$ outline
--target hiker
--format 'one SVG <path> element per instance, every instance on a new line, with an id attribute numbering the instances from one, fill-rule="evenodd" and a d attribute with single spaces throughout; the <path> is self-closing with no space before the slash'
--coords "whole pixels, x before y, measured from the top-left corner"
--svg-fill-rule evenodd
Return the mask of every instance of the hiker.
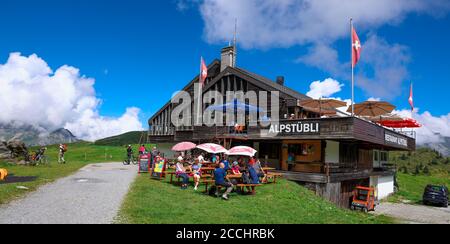
<path id="1" fill-rule="evenodd" d="M 191 170 L 193 174 L 194 181 L 195 185 L 194 190 L 195 192 L 196 190 L 197 192 L 201 177 L 201 169 L 202 165 L 199 163 L 199 159 L 198 161 L 197 159 L 191 167 Z"/>
<path id="2" fill-rule="evenodd" d="M 62 144 L 60 144 L 59 147 L 58 162 L 58 163 L 63 164 L 67 163 L 66 162 L 64 158 L 64 156 L 67 150 L 67 146 Z"/>
<path id="3" fill-rule="evenodd" d="M 36 152 L 34 160 L 37 162 L 39 162 L 44 155 L 47 149 L 46 147 L 42 147 Z"/>
<path id="4" fill-rule="evenodd" d="M 139 154 L 142 155 L 146 154 L 147 149 L 146 149 L 145 145 L 141 145 L 139 148 Z"/>
<path id="5" fill-rule="evenodd" d="M 153 147 L 151 153 L 151 161 L 152 163 L 156 160 L 153 160 L 156 158 L 159 153 L 158 149 L 156 148 L 158 147 Z"/>
<path id="6" fill-rule="evenodd" d="M 127 150 L 127 158 L 130 163 L 132 161 L 133 151 L 132 146 L 130 145 L 128 145 Z"/>
<path id="7" fill-rule="evenodd" d="M 219 168 L 215 169 L 214 174 L 215 178 L 215 182 L 216 186 L 219 186 L 226 187 L 226 191 L 223 195 L 222 197 L 224 200 L 228 200 L 229 199 L 228 196 L 233 190 L 233 184 L 230 182 L 226 180 L 226 177 L 227 173 L 225 169 L 225 165 L 223 163 L 219 163 Z M 219 192 L 216 193 L 219 194 Z"/>
<path id="8" fill-rule="evenodd" d="M 180 156 L 176 165 L 176 176 L 181 178 L 183 179 L 182 182 L 181 189 L 185 190 L 186 189 L 188 188 L 189 181 L 189 177 L 183 164 L 183 160 L 184 161 L 182 156 Z"/>

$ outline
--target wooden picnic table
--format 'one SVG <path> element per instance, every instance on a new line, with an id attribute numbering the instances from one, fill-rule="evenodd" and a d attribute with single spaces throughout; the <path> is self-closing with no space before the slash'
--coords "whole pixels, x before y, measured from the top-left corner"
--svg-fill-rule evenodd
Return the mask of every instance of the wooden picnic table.
<path id="1" fill-rule="evenodd" d="M 226 178 L 231 179 L 241 179 L 242 178 L 242 174 L 230 174 L 226 176 Z"/>
<path id="2" fill-rule="evenodd" d="M 271 171 L 276 170 L 276 168 L 266 167 L 261 168 L 264 170 L 262 171 L 268 172 L 266 171 Z"/>

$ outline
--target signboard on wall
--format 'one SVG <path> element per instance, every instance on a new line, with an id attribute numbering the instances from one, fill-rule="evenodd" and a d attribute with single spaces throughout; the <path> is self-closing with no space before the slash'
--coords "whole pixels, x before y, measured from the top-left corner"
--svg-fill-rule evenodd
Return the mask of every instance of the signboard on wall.
<path id="1" fill-rule="evenodd" d="M 270 127 L 269 134 L 294 135 L 311 134 L 319 134 L 320 132 L 320 123 L 318 122 L 291 122 L 293 123 L 272 124 Z"/>
<path id="2" fill-rule="evenodd" d="M 390 133 L 385 133 L 385 141 L 387 144 L 391 144 L 399 146 L 408 147 L 408 140 L 405 138 L 401 136 L 392 134 Z"/>

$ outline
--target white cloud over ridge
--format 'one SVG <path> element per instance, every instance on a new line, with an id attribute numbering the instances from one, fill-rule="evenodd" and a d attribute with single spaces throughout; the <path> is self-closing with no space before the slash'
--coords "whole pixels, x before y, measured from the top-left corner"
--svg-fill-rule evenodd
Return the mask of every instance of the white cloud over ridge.
<path id="1" fill-rule="evenodd" d="M 358 1 L 344 0 L 242 0 L 179 0 L 178 3 L 185 7 L 189 1 L 193 6 L 197 3 L 205 24 L 204 29 L 204 39 L 210 43 L 226 43 L 232 39 L 234 30 L 234 19 L 238 19 L 238 34 L 239 46 L 248 49 L 290 48 L 297 45 L 308 47 L 308 53 L 296 61 L 322 70 L 333 76 L 341 79 L 350 80 L 350 62 L 342 62 L 339 58 L 339 54 L 333 45 L 336 41 L 349 38 L 349 20 L 352 16 L 358 29 L 362 33 L 372 30 L 368 38 L 360 36 L 364 44 L 361 63 L 358 67 L 356 85 L 365 91 L 367 95 L 387 99 L 392 99 L 400 94 L 402 82 L 406 82 L 409 77 L 408 66 L 410 54 L 408 49 L 404 45 L 388 43 L 382 38 L 373 33 L 378 28 L 385 25 L 395 25 L 400 23 L 410 14 L 425 14 L 437 17 L 447 14 L 450 9 L 450 1 L 444 0 L 430 0 L 426 1 L 418 0 L 362 0 Z M 346 53 L 345 57 L 351 55 Z"/>
<path id="2" fill-rule="evenodd" d="M 328 97 L 341 91 L 341 89 L 344 85 L 333 79 L 329 78 L 322 81 L 318 81 L 312 82 L 310 86 L 310 90 L 306 95 L 315 99 L 323 98 Z"/>
<path id="3" fill-rule="evenodd" d="M 0 123 L 7 123 L 18 122 L 52 130 L 63 127 L 72 131 L 78 138 L 91 141 L 109 136 L 118 134 L 133 130 L 142 130 L 143 126 L 139 120 L 139 108 L 128 108 L 125 114 L 118 118 L 107 118 L 99 114 L 100 99 L 96 97 L 94 86 L 95 80 L 81 75 L 77 68 L 65 65 L 53 72 L 46 62 L 34 54 L 27 57 L 23 56 L 19 53 L 11 53 L 6 63 L 0 65 Z"/>

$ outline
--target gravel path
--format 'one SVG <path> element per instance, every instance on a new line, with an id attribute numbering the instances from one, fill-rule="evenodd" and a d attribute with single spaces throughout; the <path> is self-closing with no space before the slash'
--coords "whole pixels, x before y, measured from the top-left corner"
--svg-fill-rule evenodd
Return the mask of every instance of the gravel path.
<path id="1" fill-rule="evenodd" d="M 389 203 L 385 202 L 387 203 L 383 203 L 376 208 L 375 214 L 381 214 L 394 217 L 403 221 L 407 223 L 426 224 L 450 224 L 450 208 L 443 208 L 427 206 L 405 204 Z"/>
<path id="2" fill-rule="evenodd" d="M 56 181 L 56 182 L 43 186 L 36 191 L 21 199 L 0 207 L 0 224 L 105 224 L 112 223 L 130 186 L 137 174 L 137 166 L 124 166 L 120 163 L 107 163 L 105 164 L 94 164 L 86 166 L 73 175 Z"/>

